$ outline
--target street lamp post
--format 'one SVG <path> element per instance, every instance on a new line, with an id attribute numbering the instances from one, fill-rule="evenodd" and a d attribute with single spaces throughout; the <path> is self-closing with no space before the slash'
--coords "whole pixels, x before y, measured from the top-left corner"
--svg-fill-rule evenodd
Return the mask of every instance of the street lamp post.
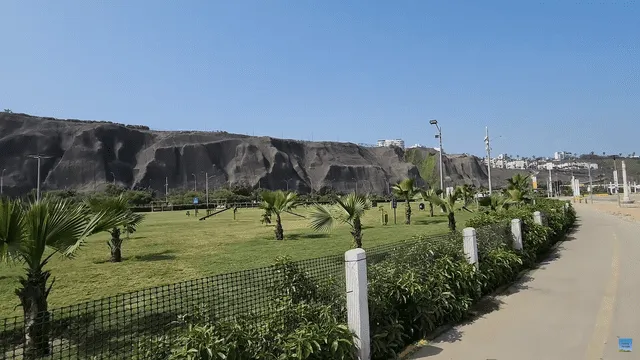
<path id="1" fill-rule="evenodd" d="M 36 155 L 28 155 L 29 158 L 32 158 L 37 159 L 37 188 L 36 201 L 39 202 L 41 198 L 41 189 L 40 185 L 41 171 L 41 159 L 45 158 L 51 158 L 51 156 L 43 156 L 38 154 Z"/>
<path id="2" fill-rule="evenodd" d="M 4 194 L 3 193 L 3 181 L 4 173 L 6 170 L 7 169 L 3 169 L 0 175 L 0 195 Z"/>
<path id="3" fill-rule="evenodd" d="M 192 175 L 194 178 L 194 192 L 197 192 L 197 177 L 195 173 L 192 173 Z"/>
<path id="4" fill-rule="evenodd" d="M 487 156 L 488 176 L 488 190 L 490 197 L 492 193 L 491 168 L 491 152 L 489 135 L 488 131 L 488 127 L 486 127 L 485 145 L 486 147 Z"/>
<path id="5" fill-rule="evenodd" d="M 353 181 L 354 179 L 355 185 L 355 193 L 357 196 L 358 188 L 358 182 L 356 178 L 352 178 Z"/>
<path id="6" fill-rule="evenodd" d="M 294 180 L 292 179 L 289 179 L 285 180 L 281 180 L 286 183 L 286 190 L 288 193 L 289 189 L 289 181 Z"/>
<path id="7" fill-rule="evenodd" d="M 115 174 L 112 172 L 109 173 L 112 175 L 112 181 L 114 186 L 116 185 L 116 181 Z"/>
<path id="8" fill-rule="evenodd" d="M 591 173 L 591 165 L 589 162 L 588 167 L 588 172 L 590 187 L 589 186 L 590 200 L 592 204 L 593 202 L 593 185 Z"/>
<path id="9" fill-rule="evenodd" d="M 429 121 L 430 125 L 435 125 L 438 131 L 438 133 L 435 137 L 439 139 L 439 153 L 440 151 L 439 157 L 440 179 L 440 184 L 443 195 L 444 193 L 444 185 L 443 164 L 443 156 L 442 139 L 442 135 L 441 128 L 438 124 L 437 120 L 434 119 Z"/>

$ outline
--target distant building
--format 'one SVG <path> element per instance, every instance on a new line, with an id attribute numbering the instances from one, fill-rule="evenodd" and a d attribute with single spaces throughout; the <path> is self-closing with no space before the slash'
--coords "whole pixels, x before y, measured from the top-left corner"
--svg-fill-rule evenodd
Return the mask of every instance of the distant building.
<path id="1" fill-rule="evenodd" d="M 555 152 L 554 155 L 554 159 L 555 161 L 559 161 L 564 160 L 566 156 L 565 152 Z"/>
<path id="2" fill-rule="evenodd" d="M 415 144 L 409 147 L 410 148 L 425 148 L 425 146 L 421 144 Z"/>
<path id="3" fill-rule="evenodd" d="M 405 145 L 404 140 L 400 139 L 394 139 L 390 140 L 378 140 L 377 145 L 379 147 L 388 147 L 395 146 L 399 147 L 403 149 L 405 148 Z"/>
<path id="4" fill-rule="evenodd" d="M 514 160 L 512 161 L 510 161 L 506 162 L 506 168 L 509 169 L 526 169 L 528 165 L 526 160 Z"/>

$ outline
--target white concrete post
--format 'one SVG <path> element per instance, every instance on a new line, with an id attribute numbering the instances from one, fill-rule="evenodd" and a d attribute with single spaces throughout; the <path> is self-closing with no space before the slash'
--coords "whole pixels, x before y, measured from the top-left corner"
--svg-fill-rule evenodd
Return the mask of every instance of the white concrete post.
<path id="1" fill-rule="evenodd" d="M 358 349 L 358 360 L 370 360 L 370 332 L 369 321 L 368 298 L 367 292 L 368 287 L 366 257 L 365 251 L 360 248 L 350 250 L 345 253 L 345 258 L 347 314 L 348 326 L 351 331 L 357 336 L 354 341 Z"/>
<path id="2" fill-rule="evenodd" d="M 625 161 L 622 161 L 622 166 L 623 186 L 623 198 L 622 202 L 625 203 L 631 203 L 630 195 L 629 186 L 627 179 L 627 174 Z"/>
<path id="3" fill-rule="evenodd" d="M 463 235 L 464 243 L 463 241 L 464 252 L 470 264 L 474 264 L 477 270 L 479 268 L 478 255 L 477 243 L 476 230 L 473 228 L 469 227 L 463 229 Z"/>
<path id="4" fill-rule="evenodd" d="M 533 213 L 534 221 L 535 223 L 539 225 L 543 225 L 543 215 L 540 211 L 536 211 Z"/>
<path id="5" fill-rule="evenodd" d="M 513 238 L 513 248 L 516 250 L 522 250 L 523 248 L 522 225 L 522 221 L 519 219 L 512 219 L 511 222 L 511 231 Z"/>

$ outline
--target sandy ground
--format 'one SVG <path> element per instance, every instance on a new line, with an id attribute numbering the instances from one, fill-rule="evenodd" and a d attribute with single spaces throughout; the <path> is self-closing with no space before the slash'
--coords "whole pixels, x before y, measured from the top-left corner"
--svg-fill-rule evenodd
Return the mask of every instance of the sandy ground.
<path id="1" fill-rule="evenodd" d="M 633 194 L 630 198 L 636 202 L 632 204 L 625 204 L 621 206 L 618 206 L 617 197 L 610 196 L 608 197 L 594 197 L 593 203 L 573 203 L 573 206 L 577 208 L 587 207 L 598 211 L 613 215 L 626 220 L 640 222 L 640 196 Z"/>

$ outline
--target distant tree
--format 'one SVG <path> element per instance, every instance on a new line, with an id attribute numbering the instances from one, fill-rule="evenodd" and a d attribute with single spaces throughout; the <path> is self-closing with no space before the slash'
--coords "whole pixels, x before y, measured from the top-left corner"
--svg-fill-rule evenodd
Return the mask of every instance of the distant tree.
<path id="1" fill-rule="evenodd" d="M 429 190 L 421 190 L 420 192 L 422 199 L 428 203 L 429 205 L 429 209 L 430 217 L 434 217 L 434 204 L 432 200 L 434 196 L 437 197 L 437 193 L 432 189 L 427 189 Z"/>
<path id="2" fill-rule="evenodd" d="M 6 113 L 12 113 L 14 112 L 10 109 L 4 109 L 3 111 Z"/>
<path id="3" fill-rule="evenodd" d="M 618 157 L 622 157 L 622 153 L 617 154 L 620 156 Z"/>

